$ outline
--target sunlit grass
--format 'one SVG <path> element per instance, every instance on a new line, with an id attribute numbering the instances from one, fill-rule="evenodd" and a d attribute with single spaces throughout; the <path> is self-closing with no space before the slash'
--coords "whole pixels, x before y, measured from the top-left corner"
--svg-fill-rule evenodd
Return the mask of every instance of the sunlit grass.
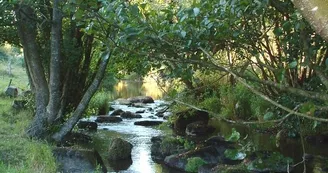
<path id="1" fill-rule="evenodd" d="M 6 64 L 0 62 L 0 139 L 0 172 L 7 173 L 51 173 L 56 172 L 56 163 L 52 153 L 51 145 L 43 141 L 32 140 L 25 135 L 25 131 L 33 117 L 33 111 L 29 109 L 18 110 L 12 109 L 12 104 L 15 99 L 5 95 L 4 92 L 11 78 L 13 80 L 12 85 L 18 87 L 20 92 L 28 89 L 28 81 L 25 69 L 17 65 L 12 67 L 12 75 L 9 75 L 6 70 Z"/>

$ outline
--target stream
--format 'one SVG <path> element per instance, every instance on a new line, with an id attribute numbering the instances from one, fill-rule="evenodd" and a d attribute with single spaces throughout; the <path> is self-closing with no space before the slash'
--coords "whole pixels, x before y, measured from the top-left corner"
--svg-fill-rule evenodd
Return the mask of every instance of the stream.
<path id="1" fill-rule="evenodd" d="M 98 131 L 92 134 L 96 137 L 93 144 L 103 158 L 107 158 L 108 154 L 108 148 L 110 139 L 118 137 L 128 141 L 133 144 L 132 155 L 132 160 L 121 162 L 111 162 L 105 159 L 104 160 L 106 166 L 110 172 L 131 173 L 179 173 L 179 171 L 173 170 L 155 162 L 151 158 L 151 138 L 155 136 L 165 135 L 165 132 L 154 127 L 147 127 L 134 125 L 135 121 L 151 120 L 166 121 L 161 118 L 155 116 L 157 109 L 158 111 L 165 102 L 162 100 L 155 100 L 155 103 L 147 104 L 143 107 L 130 107 L 126 105 L 121 105 L 113 103 L 112 106 L 115 109 L 121 109 L 124 111 L 136 112 L 137 111 L 146 111 L 140 114 L 143 118 L 131 119 L 123 119 L 123 121 L 118 123 L 98 123 Z M 234 125 L 220 121 L 212 121 L 211 125 L 215 126 L 217 130 L 215 133 L 225 136 L 230 135 L 233 127 L 240 133 L 241 137 L 252 142 L 256 150 L 261 150 L 276 151 L 281 153 L 285 156 L 293 158 L 295 163 L 300 162 L 303 154 L 302 147 L 299 139 L 283 139 L 279 141 L 279 145 L 277 145 L 275 135 L 264 133 L 260 133 L 249 127 L 238 125 Z M 140 91 L 148 91 L 152 89 L 144 89 L 145 85 L 131 82 L 133 83 L 124 83 L 123 88 L 124 93 L 122 94 L 116 87 L 116 94 L 123 96 L 126 98 L 140 95 L 141 94 L 147 94 Z M 305 142 L 305 150 L 307 154 L 313 155 L 328 156 L 328 150 L 326 150 L 327 145 L 323 144 L 312 144 Z M 155 99 L 160 99 L 161 93 L 155 92 L 154 95 L 147 93 Z M 293 171 L 294 172 L 301 172 L 302 163 Z M 97 118 L 93 116 L 85 120 L 93 121 Z M 129 91 L 136 91 L 134 92 L 127 92 L 127 88 L 135 88 Z M 310 173 L 315 171 L 306 171 Z"/>

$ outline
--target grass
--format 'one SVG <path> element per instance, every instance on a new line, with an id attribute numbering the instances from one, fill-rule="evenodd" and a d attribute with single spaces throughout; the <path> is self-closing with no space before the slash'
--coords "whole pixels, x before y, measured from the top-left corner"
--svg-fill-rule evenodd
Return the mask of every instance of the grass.
<path id="1" fill-rule="evenodd" d="M 13 109 L 11 105 L 14 99 L 4 95 L 4 91 L 8 85 L 10 79 L 13 79 L 12 85 L 18 87 L 20 92 L 28 89 L 28 79 L 25 70 L 20 66 L 13 66 L 12 71 L 12 75 L 8 75 L 6 71 L 6 63 L 0 63 L 0 113 L 0 172 L 13 173 L 49 173 L 56 172 L 57 165 L 52 153 L 52 147 L 44 141 L 38 141 L 30 139 L 25 135 L 25 130 L 29 124 L 33 117 L 33 111 L 28 109 L 18 110 Z"/>

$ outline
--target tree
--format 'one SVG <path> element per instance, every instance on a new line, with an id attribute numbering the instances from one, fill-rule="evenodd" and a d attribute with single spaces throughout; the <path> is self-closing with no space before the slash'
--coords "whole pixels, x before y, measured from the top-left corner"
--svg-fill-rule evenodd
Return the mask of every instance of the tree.
<path id="1" fill-rule="evenodd" d="M 328 6 L 327 2 L 324 0 L 292 0 L 292 1 L 297 9 L 299 9 L 299 10 L 306 19 L 313 27 L 319 35 L 321 35 L 324 39 L 328 41 L 328 11 L 327 13 Z"/>
<path id="2" fill-rule="evenodd" d="M 1 27 L 5 34 L 1 35 L 1 42 L 5 41 L 22 47 L 24 51 L 24 57 L 32 90 L 35 95 L 35 115 L 33 121 L 27 131 L 28 135 L 35 138 L 48 139 L 54 140 L 58 142 L 68 133 L 69 133 L 77 122 L 82 116 L 91 98 L 98 88 L 105 73 L 110 60 L 112 59 L 111 68 L 115 69 L 114 66 L 115 55 L 123 50 L 117 47 L 125 47 L 126 42 L 122 42 L 122 37 L 126 38 L 127 27 L 133 24 L 132 20 L 126 20 L 133 15 L 130 13 L 139 14 L 135 7 L 129 3 L 124 1 L 79 1 L 71 0 L 67 1 L 53 0 L 52 2 L 48 1 L 1 1 L 0 10 L 1 14 L 7 14 L 1 18 Z M 13 34 L 14 32 L 18 32 L 18 37 Z M 132 17 L 141 17 L 137 15 Z"/>

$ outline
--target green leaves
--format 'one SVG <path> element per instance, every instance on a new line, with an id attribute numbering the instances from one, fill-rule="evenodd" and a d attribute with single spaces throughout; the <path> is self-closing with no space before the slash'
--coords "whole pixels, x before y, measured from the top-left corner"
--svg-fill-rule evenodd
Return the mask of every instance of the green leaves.
<path id="1" fill-rule="evenodd" d="M 240 133 L 237 131 L 236 130 L 234 127 L 232 130 L 232 132 L 230 136 L 226 138 L 227 141 L 236 142 L 240 139 Z"/>
<path id="2" fill-rule="evenodd" d="M 264 115 L 263 119 L 267 121 L 270 120 L 274 119 L 274 113 L 272 112 L 268 112 Z"/>
<path id="3" fill-rule="evenodd" d="M 237 149 L 226 149 L 224 153 L 225 157 L 226 157 L 232 160 L 241 160 L 245 159 L 246 155 L 246 153 L 242 152 Z"/>
<path id="4" fill-rule="evenodd" d="M 312 102 L 307 102 L 305 103 L 300 107 L 299 111 L 302 113 L 309 114 L 307 115 L 313 116 L 316 109 L 316 107 L 314 103 Z"/>

